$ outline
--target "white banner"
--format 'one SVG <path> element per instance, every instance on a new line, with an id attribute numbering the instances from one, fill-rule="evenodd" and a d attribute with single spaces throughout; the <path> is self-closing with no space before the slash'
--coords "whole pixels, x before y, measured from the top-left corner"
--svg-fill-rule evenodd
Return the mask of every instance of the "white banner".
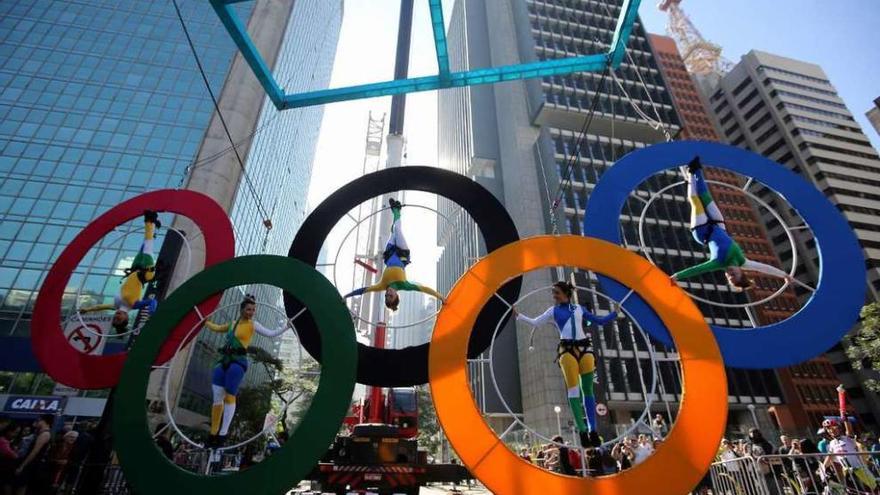
<path id="1" fill-rule="evenodd" d="M 113 333 L 112 323 L 113 313 L 98 313 L 96 314 L 83 314 L 79 316 L 75 315 L 68 319 L 64 329 L 64 333 L 68 341 L 74 348 L 83 353 L 88 354 L 101 355 L 106 344 L 107 336 Z"/>

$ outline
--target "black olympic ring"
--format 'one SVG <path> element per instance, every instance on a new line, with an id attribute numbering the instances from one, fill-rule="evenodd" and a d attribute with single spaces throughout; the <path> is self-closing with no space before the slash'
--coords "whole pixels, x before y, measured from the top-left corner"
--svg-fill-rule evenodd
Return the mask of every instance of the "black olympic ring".
<path id="1" fill-rule="evenodd" d="M 457 173 L 433 167 L 407 166 L 387 169 L 363 176 L 340 188 L 327 198 L 308 216 L 296 235 L 288 255 L 316 267 L 321 248 L 332 229 L 349 211 L 368 200 L 392 192 L 409 190 L 433 193 L 452 201 L 462 207 L 475 221 L 484 239 L 487 253 L 519 240 L 518 232 L 513 221 L 504 207 L 492 193 L 476 182 Z M 428 383 L 428 357 L 429 343 L 402 349 L 384 349 L 358 344 L 358 360 L 357 381 L 362 384 L 383 387 L 405 387 Z M 510 318 L 505 303 L 494 297 L 483 308 L 478 316 L 469 342 L 468 357 L 477 357 L 489 347 L 496 324 L 502 318 Z M 296 328 L 300 341 L 312 357 L 320 361 L 321 351 L 320 334 L 312 317 L 307 310 L 297 319 Z M 504 285 L 497 293 L 506 301 L 518 300 L 523 278 L 517 277 Z M 285 291 L 284 302 L 288 318 L 297 315 L 303 308 L 301 303 Z"/>

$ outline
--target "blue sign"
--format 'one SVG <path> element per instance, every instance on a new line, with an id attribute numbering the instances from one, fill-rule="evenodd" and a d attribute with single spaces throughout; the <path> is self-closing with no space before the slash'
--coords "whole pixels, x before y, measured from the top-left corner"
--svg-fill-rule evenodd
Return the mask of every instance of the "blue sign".
<path id="1" fill-rule="evenodd" d="M 9 396 L 4 407 L 4 412 L 10 413 L 29 414 L 60 414 L 63 410 L 66 398 L 58 396 L 19 396 L 14 395 Z"/>

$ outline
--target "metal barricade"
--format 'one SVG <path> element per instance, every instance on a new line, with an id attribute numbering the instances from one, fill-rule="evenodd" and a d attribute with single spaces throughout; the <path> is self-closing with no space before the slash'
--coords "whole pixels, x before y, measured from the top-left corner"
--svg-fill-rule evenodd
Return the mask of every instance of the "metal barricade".
<path id="1" fill-rule="evenodd" d="M 716 462 L 710 468 L 710 476 L 714 495 L 766 495 L 770 493 L 764 476 L 757 460 L 752 457 L 743 457 L 734 459 Z"/>
<path id="2" fill-rule="evenodd" d="M 713 463 L 710 469 L 710 473 L 714 495 L 873 495 L 880 494 L 880 484 L 877 480 L 877 465 L 869 454 L 842 455 L 838 454 L 800 454 L 796 455 L 771 455 L 755 457 L 749 456 Z"/>
<path id="3" fill-rule="evenodd" d="M 870 454 L 809 454 L 760 456 L 759 461 L 767 462 L 772 468 L 771 479 L 777 494 L 804 495 L 870 495 L 879 493 L 875 464 Z"/>

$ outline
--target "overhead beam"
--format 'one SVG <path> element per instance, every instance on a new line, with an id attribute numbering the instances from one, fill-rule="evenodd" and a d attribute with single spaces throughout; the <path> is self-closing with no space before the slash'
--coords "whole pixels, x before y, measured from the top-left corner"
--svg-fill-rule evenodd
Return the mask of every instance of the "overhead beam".
<path id="1" fill-rule="evenodd" d="M 442 0 L 429 0 L 432 25 L 438 63 L 438 75 L 428 76 L 299 93 L 285 94 L 276 81 L 250 39 L 244 27 L 229 4 L 248 0 L 209 0 L 212 6 L 275 106 L 280 110 L 359 99 L 468 86 L 581 72 L 593 72 L 602 70 L 609 65 L 616 68 L 622 62 L 641 0 L 623 0 L 611 44 L 607 52 L 578 57 L 545 60 L 527 63 L 457 72 L 450 72 L 448 49 L 442 12 Z"/>

